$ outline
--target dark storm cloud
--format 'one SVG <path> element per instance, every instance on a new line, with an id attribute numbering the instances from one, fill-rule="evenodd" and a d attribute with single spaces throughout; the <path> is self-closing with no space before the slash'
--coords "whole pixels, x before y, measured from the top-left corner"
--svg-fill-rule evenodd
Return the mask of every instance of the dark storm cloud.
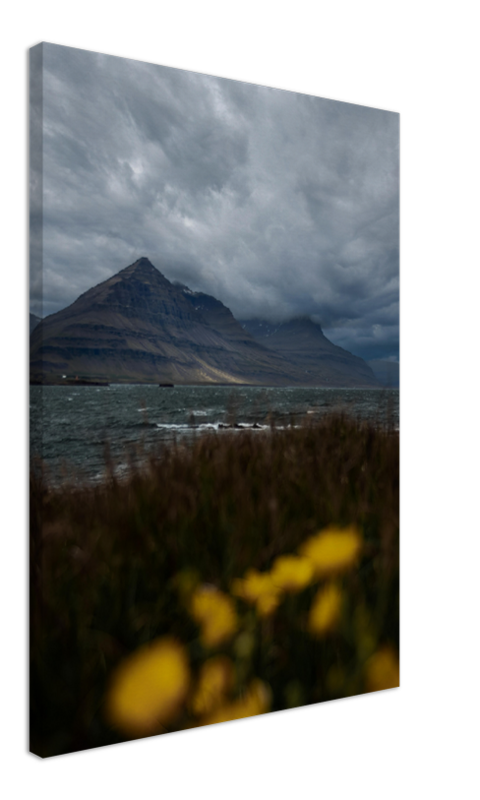
<path id="1" fill-rule="evenodd" d="M 301 314 L 314 315 L 332 340 L 365 357 L 396 355 L 398 345 L 398 115 L 387 112 L 51 45 L 44 45 L 43 314 L 51 313 L 73 301 L 79 294 L 145 254 L 168 277 L 218 296 L 239 319 L 262 315 L 274 321 Z M 41 286 L 32 289 L 32 311 L 39 313 Z M 32 259 L 32 288 L 39 262 Z"/>

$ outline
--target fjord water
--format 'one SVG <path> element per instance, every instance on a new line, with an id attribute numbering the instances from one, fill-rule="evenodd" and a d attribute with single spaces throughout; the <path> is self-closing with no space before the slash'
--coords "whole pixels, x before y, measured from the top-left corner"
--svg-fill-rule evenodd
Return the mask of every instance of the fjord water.
<path id="1" fill-rule="evenodd" d="M 282 387 L 276 388 L 216 386 L 181 386 L 170 388 L 153 385 L 118 384 L 106 386 L 32 386 L 30 390 L 31 460 L 42 459 L 53 481 L 77 477 L 95 481 L 104 476 L 107 447 L 118 471 L 124 470 L 138 447 L 149 450 L 164 442 L 181 441 L 208 431 L 217 431 L 220 436 L 226 429 L 238 431 L 246 427 L 256 431 L 300 423 L 304 419 L 314 420 L 329 412 L 338 411 L 379 424 L 392 424 L 398 428 L 399 408 L 399 389 L 359 389 Z"/>

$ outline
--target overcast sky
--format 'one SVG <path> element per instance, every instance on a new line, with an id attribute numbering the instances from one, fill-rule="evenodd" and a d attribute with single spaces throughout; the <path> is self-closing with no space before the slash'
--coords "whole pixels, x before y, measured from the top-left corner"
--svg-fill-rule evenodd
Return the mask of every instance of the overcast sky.
<path id="1" fill-rule="evenodd" d="M 320 322 L 328 338 L 363 358 L 398 357 L 399 287 L 399 114 L 53 45 L 43 45 L 43 274 L 41 268 L 40 214 L 32 192 L 31 311 L 43 317 L 72 303 L 79 295 L 144 255 L 168 278 L 214 295 L 229 307 L 238 319 L 260 317 L 275 321 L 306 314 Z M 42 165 L 38 159 L 31 158 L 33 178 Z"/>

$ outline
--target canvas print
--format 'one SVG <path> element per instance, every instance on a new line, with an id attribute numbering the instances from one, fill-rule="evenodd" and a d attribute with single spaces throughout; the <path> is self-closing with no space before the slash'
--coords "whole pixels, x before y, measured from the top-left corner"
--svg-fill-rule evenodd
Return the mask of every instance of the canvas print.
<path id="1" fill-rule="evenodd" d="M 399 114 L 42 42 L 30 50 L 30 749 L 36 756 L 47 757 L 394 688 L 399 685 Z M 261 718 L 238 724 L 262 725 Z"/>

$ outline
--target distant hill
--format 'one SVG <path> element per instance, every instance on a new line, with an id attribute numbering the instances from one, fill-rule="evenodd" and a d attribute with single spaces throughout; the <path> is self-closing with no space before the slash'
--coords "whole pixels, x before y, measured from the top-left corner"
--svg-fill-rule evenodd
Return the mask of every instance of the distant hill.
<path id="1" fill-rule="evenodd" d="M 35 315 L 30 312 L 29 317 L 29 333 L 31 334 L 32 332 L 37 326 L 41 321 L 41 318 Z"/>
<path id="2" fill-rule="evenodd" d="M 399 387 L 399 363 L 380 359 L 374 359 L 367 362 L 376 377 L 382 385 L 397 388 Z"/>
<path id="3" fill-rule="evenodd" d="M 314 382 L 318 384 L 348 386 L 362 385 L 367 386 L 377 386 L 378 382 L 372 370 L 365 361 L 329 341 L 325 336 L 320 325 L 307 317 L 300 317 L 276 325 L 260 319 L 241 321 L 242 327 L 254 336 L 257 341 L 295 364 L 304 371 L 305 382 Z"/>
<path id="4" fill-rule="evenodd" d="M 332 349 L 338 352 L 333 367 L 327 357 L 322 367 L 313 362 L 309 371 L 288 348 L 273 350 L 237 322 L 228 308 L 215 298 L 182 285 L 172 283 L 146 258 L 141 258 L 114 276 L 84 293 L 67 308 L 44 319 L 31 336 L 30 372 L 32 381 L 59 382 L 62 375 L 83 379 L 116 382 L 202 383 L 268 385 L 376 385 L 376 381 L 365 363 L 336 347 L 320 336 L 325 352 Z M 347 361 L 352 368 L 349 374 Z"/>

